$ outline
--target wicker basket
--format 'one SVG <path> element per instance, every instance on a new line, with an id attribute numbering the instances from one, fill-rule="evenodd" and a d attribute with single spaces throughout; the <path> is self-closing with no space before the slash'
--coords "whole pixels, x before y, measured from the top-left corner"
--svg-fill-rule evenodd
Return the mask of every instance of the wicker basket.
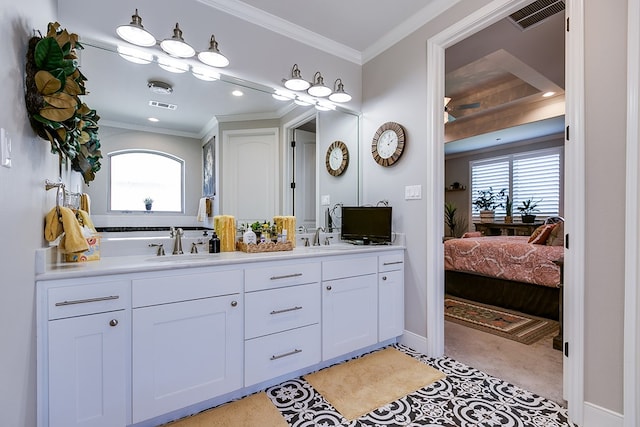
<path id="1" fill-rule="evenodd" d="M 257 244 L 246 244 L 240 241 L 236 243 L 237 250 L 244 252 L 251 253 L 261 253 L 268 252 L 285 251 L 289 251 L 293 250 L 293 244 L 288 241 L 283 243 L 265 242 Z"/>

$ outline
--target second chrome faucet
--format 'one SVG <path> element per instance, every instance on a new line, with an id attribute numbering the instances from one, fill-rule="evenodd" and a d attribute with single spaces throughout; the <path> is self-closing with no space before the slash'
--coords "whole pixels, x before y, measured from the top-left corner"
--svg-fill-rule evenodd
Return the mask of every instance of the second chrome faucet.
<path id="1" fill-rule="evenodd" d="M 175 239 L 174 240 L 173 255 L 179 254 L 183 254 L 182 244 L 182 240 L 181 239 L 184 233 L 182 229 L 183 228 L 177 228 L 177 229 L 172 226 L 170 229 L 170 237 Z"/>

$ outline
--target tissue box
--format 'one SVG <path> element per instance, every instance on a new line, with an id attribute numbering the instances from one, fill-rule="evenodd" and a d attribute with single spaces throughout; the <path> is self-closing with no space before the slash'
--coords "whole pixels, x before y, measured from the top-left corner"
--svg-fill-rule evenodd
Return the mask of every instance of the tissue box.
<path id="1" fill-rule="evenodd" d="M 89 246 L 88 250 L 82 253 L 71 253 L 65 254 L 65 258 L 66 262 L 80 262 L 91 261 L 100 259 L 100 237 L 101 236 L 97 235 L 86 239 Z"/>

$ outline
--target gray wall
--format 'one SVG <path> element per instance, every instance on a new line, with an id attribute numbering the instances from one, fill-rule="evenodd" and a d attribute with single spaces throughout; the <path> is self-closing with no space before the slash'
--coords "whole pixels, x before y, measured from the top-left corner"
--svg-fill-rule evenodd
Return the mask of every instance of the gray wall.
<path id="1" fill-rule="evenodd" d="M 585 6 L 586 139 L 571 143 L 585 144 L 586 154 L 586 235 L 585 314 L 585 401 L 622 414 L 623 353 L 624 221 L 626 66 L 626 39 L 627 1 L 601 2 L 587 0 Z M 427 214 L 443 206 L 427 206 L 425 200 L 407 201 L 402 198 L 404 185 L 426 183 L 427 172 L 423 166 L 427 154 L 426 101 L 430 95 L 426 92 L 426 43 L 428 39 L 471 12 L 485 5 L 489 1 L 461 1 L 448 11 L 364 65 L 363 70 L 363 134 L 365 143 L 363 150 L 363 180 L 365 202 L 387 197 L 394 207 L 394 227 L 407 233 L 407 267 L 405 279 L 406 328 L 417 335 L 426 336 L 426 271 L 425 267 L 426 247 L 424 240 Z M 383 168 L 374 163 L 366 148 L 377 127 L 390 119 L 405 125 L 408 141 L 403 158 L 393 168 Z"/>
<path id="2" fill-rule="evenodd" d="M 36 426 L 36 353 L 34 259 L 35 249 L 44 246 L 43 229 L 44 214 L 55 205 L 55 191 L 44 192 L 44 180 L 48 178 L 54 180 L 58 177 L 57 156 L 51 156 L 49 143 L 34 136 L 27 118 L 23 93 L 25 56 L 28 40 L 36 29 L 46 35 L 47 23 L 56 19 L 56 3 L 52 0 L 26 0 L 14 3 L 3 2 L 0 26 L 3 41 L 0 45 L 0 73 L 3 77 L 3 104 L 0 110 L 0 125 L 11 134 L 13 167 L 9 169 L 0 166 L 0 219 L 3 226 L 0 250 L 0 263 L 2 296 L 0 300 L 0 383 L 0 426 Z"/>

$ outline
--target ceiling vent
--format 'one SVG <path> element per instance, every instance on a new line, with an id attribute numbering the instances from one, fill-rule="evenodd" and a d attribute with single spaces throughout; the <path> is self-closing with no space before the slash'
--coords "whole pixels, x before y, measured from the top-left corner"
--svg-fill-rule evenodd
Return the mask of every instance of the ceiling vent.
<path id="1" fill-rule="evenodd" d="M 149 81 L 148 84 L 148 88 L 154 93 L 165 95 L 170 95 L 173 91 L 173 89 L 171 85 L 167 83 L 159 81 Z"/>
<path id="2" fill-rule="evenodd" d="M 565 9 L 565 0 L 538 0 L 513 13 L 509 16 L 511 19 L 520 29 L 524 30 L 541 22 L 551 16 L 564 11 Z"/>
<path id="3" fill-rule="evenodd" d="M 165 109 L 171 110 L 175 110 L 177 109 L 177 105 L 164 102 L 162 102 L 150 100 L 149 102 L 149 106 Z"/>

